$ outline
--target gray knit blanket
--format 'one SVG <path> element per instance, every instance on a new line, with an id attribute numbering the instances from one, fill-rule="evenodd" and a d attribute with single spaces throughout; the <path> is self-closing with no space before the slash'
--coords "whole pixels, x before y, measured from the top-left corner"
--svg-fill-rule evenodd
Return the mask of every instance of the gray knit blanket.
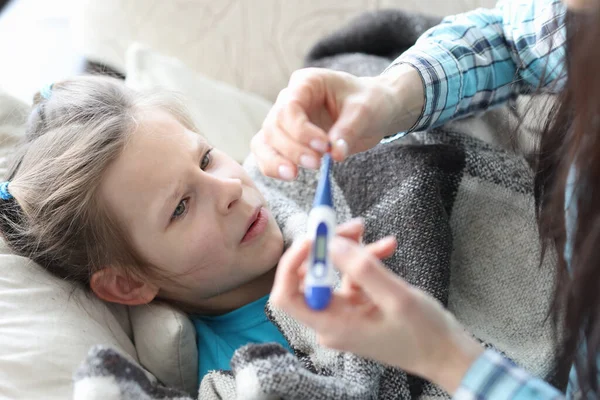
<path id="1" fill-rule="evenodd" d="M 523 157 L 472 137 L 453 126 L 396 138 L 333 166 L 332 185 L 336 210 L 340 223 L 358 215 L 365 219 L 366 229 L 364 240 L 370 242 L 392 234 L 398 239 L 398 248 L 392 257 L 384 261 L 387 268 L 434 297 L 454 313 L 465 329 L 487 347 L 492 347 L 538 376 L 550 380 L 555 362 L 552 329 L 546 317 L 552 290 L 552 267 L 539 265 L 539 246 L 535 221 L 532 171 Z M 231 371 L 214 371 L 203 378 L 197 399 L 377 399 L 448 398 L 447 394 L 434 385 L 397 369 L 347 353 L 324 348 L 316 342 L 315 333 L 268 303 L 265 312 L 287 339 L 294 354 L 275 344 L 248 345 L 237 350 L 231 362 Z M 96 345 L 75 375 L 75 388 L 92 378 L 103 379 L 103 383 L 122 398 L 149 399 L 192 399 L 189 395 L 162 385 L 139 366 L 113 349 Z M 318 177 L 316 172 L 302 170 L 295 182 L 283 182 L 264 177 L 259 172 L 254 159 L 250 157 L 243 166 L 266 197 L 288 244 L 304 232 Z M 343 28 L 350 35 L 377 28 L 377 18 L 409 18 L 403 12 L 387 11 L 364 16 L 352 22 L 362 30 Z M 311 52 L 308 63 L 339 68 L 340 59 L 348 62 L 349 56 L 341 44 L 335 52 Z M 330 44 L 350 37 L 338 33 L 317 45 Z M 376 55 L 358 53 L 351 56 L 363 61 Z M 372 64 L 372 72 L 385 67 Z M 389 51 L 387 57 L 395 57 L 395 51 Z M 414 25 L 409 31 L 416 37 Z"/>

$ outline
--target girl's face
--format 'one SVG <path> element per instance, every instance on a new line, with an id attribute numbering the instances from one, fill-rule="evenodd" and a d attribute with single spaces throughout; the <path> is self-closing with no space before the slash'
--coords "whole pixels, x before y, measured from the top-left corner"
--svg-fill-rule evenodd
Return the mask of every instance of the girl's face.
<path id="1" fill-rule="evenodd" d="M 160 110 L 143 116 L 119 158 L 109 166 L 99 191 L 110 209 L 125 226 L 135 248 L 142 257 L 170 278 L 157 284 L 158 296 L 170 300 L 197 311 L 223 311 L 241 306 L 248 299 L 258 298 L 268 293 L 270 286 L 264 283 L 276 265 L 283 250 L 282 235 L 273 217 L 266 207 L 266 201 L 242 167 L 227 155 L 213 148 L 199 135 L 188 130 L 171 115 Z M 267 291 L 257 296 L 250 295 L 257 290 Z"/>

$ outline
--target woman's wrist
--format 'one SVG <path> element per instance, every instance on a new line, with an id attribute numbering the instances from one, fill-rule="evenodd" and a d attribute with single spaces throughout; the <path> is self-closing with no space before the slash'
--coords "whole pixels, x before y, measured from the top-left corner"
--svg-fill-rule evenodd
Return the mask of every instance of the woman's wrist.
<path id="1" fill-rule="evenodd" d="M 452 395 L 456 392 L 468 371 L 476 360 L 480 357 L 484 350 L 482 346 L 460 328 L 457 330 L 453 330 L 454 334 L 449 336 L 439 355 L 439 359 L 432 362 L 426 374 L 426 378 L 438 385 Z"/>
<path id="2" fill-rule="evenodd" d="M 408 131 L 416 125 L 423 113 L 425 102 L 425 90 L 421 76 L 419 71 L 411 65 L 406 63 L 392 66 L 382 74 L 375 78 L 387 91 L 388 95 L 391 99 L 390 104 L 393 104 L 395 108 L 391 121 L 391 125 L 385 135 L 392 134 L 399 132 Z"/>

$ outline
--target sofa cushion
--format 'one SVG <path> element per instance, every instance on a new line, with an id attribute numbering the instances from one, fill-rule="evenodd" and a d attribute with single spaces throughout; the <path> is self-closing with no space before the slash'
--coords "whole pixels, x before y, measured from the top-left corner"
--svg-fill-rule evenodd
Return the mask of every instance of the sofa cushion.
<path id="1" fill-rule="evenodd" d="M 191 394 L 196 393 L 198 388 L 198 354 L 195 335 L 195 329 L 187 315 L 179 310 L 161 302 L 155 302 L 148 305 L 130 307 L 130 316 L 136 348 L 140 364 L 154 375 L 161 382 L 167 386 L 182 390 Z"/>

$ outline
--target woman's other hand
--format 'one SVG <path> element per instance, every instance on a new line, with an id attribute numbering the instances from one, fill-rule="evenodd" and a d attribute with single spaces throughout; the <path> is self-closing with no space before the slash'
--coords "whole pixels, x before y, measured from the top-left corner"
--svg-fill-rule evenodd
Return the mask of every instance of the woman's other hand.
<path id="1" fill-rule="evenodd" d="M 424 98 L 422 82 L 418 72 L 412 66 L 400 65 L 377 77 L 357 77 L 344 72 L 315 68 L 302 69 L 293 73 L 287 87 L 282 90 L 264 122 L 262 128 L 252 140 L 251 147 L 261 171 L 267 176 L 288 180 L 294 179 L 297 174 L 297 166 L 313 169 L 319 168 L 321 156 L 331 148 L 333 159 L 340 162 L 349 155 L 366 150 L 376 145 L 383 137 L 411 128 L 420 114 L 423 106 Z"/>
<path id="2" fill-rule="evenodd" d="M 331 243 L 331 256 L 333 262 L 349 283 L 343 282 L 342 290 L 336 291 L 329 306 L 324 311 L 314 311 L 306 305 L 302 288 L 302 281 L 311 244 L 308 240 L 297 242 L 285 253 L 279 264 L 271 299 L 274 306 L 282 309 L 316 331 L 318 340 L 322 345 L 340 350 L 347 351 L 394 366 L 423 377 L 443 387 L 451 394 L 455 391 L 467 370 L 484 349 L 467 334 L 451 314 L 443 308 L 441 304 L 423 292 L 411 286 L 384 267 L 378 258 L 376 248 L 386 249 L 388 256 L 392 254 L 397 242 L 390 236 L 364 247 L 347 238 L 336 236 Z"/>

